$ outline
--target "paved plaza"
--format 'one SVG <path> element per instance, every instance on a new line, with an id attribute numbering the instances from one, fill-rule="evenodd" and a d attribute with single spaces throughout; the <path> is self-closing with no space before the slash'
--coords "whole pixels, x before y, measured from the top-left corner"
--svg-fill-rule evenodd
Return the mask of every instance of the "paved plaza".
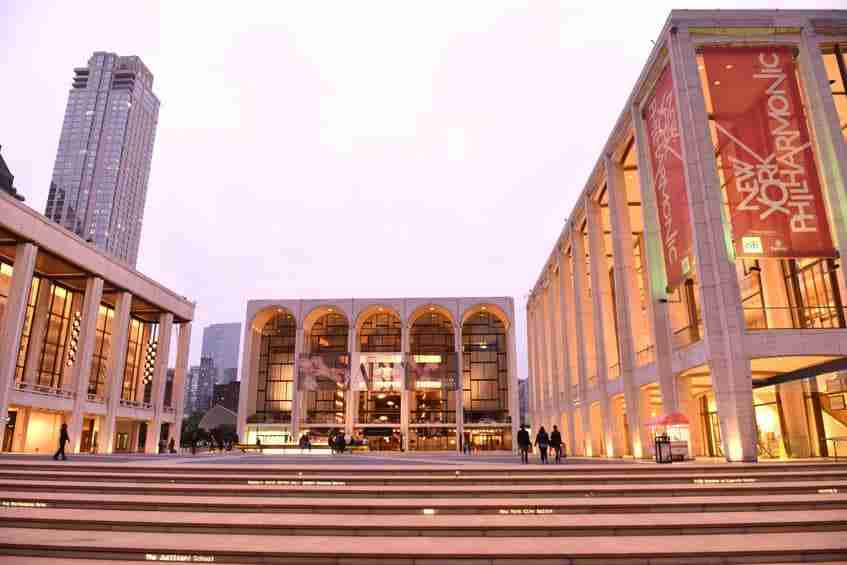
<path id="1" fill-rule="evenodd" d="M 847 561 L 847 463 L 806 461 L 742 464 L 692 462 L 662 466 L 648 461 L 617 461 L 577 458 L 560 465 L 522 464 L 510 453 L 489 453 L 471 456 L 437 452 L 429 453 L 284 454 L 111 455 L 75 456 L 62 463 L 45 456 L 0 456 L 0 559 L 4 564 L 77 563 L 81 561 L 352 564 L 519 563 L 779 563 Z"/>

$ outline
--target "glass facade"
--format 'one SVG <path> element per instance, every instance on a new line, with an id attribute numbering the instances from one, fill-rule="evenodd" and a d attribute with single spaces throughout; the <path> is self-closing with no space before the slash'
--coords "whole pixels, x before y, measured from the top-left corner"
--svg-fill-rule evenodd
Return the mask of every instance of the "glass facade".
<path id="1" fill-rule="evenodd" d="M 114 314 L 114 309 L 102 304 L 99 309 L 96 328 L 95 341 L 88 387 L 88 395 L 97 398 L 102 398 L 105 393 L 111 347 L 112 329 Z"/>
<path id="2" fill-rule="evenodd" d="M 505 324 L 499 318 L 491 313 L 483 311 L 472 315 L 462 326 L 463 353 L 462 358 L 462 383 L 464 406 L 464 419 L 466 423 L 483 423 L 506 422 L 508 418 L 508 362 Z"/>
<path id="3" fill-rule="evenodd" d="M 258 420 L 268 422 L 290 422 L 294 389 L 294 378 L 296 323 L 292 315 L 284 312 L 276 315 L 267 322 L 262 331 L 259 356 L 257 398 L 256 403 L 256 415 Z"/>
<path id="4" fill-rule="evenodd" d="M 412 325 L 410 331 L 410 352 L 414 355 L 437 355 L 455 352 L 455 335 L 452 322 L 445 316 L 439 312 L 428 312 L 417 319 Z M 442 424 L 455 423 L 456 418 L 455 400 L 450 392 L 441 388 L 435 389 L 423 389 L 411 391 L 411 402 L 410 423 L 415 424 Z"/>
<path id="5" fill-rule="evenodd" d="M 338 313 L 330 312 L 321 316 L 313 323 L 309 336 L 309 352 L 313 354 L 334 353 L 343 353 L 348 352 L 348 340 L 350 328 L 346 317 Z M 303 422 L 310 424 L 343 425 L 345 421 L 346 405 L 346 396 L 343 390 L 308 390 L 303 392 L 304 401 Z"/>
<path id="6" fill-rule="evenodd" d="M 47 330 L 42 351 L 37 384 L 41 386 L 60 389 L 65 387 L 67 378 L 66 369 L 73 365 L 75 355 L 76 341 L 73 334 L 78 334 L 78 327 L 81 314 L 82 301 L 83 295 L 55 283 L 51 287 L 49 297 L 50 302 L 48 312 Z"/>

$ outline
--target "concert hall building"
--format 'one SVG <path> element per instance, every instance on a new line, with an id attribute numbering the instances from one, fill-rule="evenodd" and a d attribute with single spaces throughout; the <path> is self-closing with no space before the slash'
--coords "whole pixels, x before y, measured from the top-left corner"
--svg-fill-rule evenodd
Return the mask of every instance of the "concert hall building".
<path id="1" fill-rule="evenodd" d="M 70 438 L 68 453 L 157 452 L 160 441 L 179 443 L 183 406 L 183 392 L 195 305 L 25 205 L 5 192 L 0 190 L 0 412 L 4 417 L 2 429 L 2 452 L 54 453 L 62 424 L 67 424 Z M 169 353 L 176 348 L 176 370 L 168 371 Z"/>
<path id="2" fill-rule="evenodd" d="M 486 450 L 511 450 L 518 420 L 518 400 L 513 299 L 503 298 L 437 298 L 301 300 L 252 300 L 247 305 L 243 346 L 237 433 L 242 442 L 267 446 L 291 445 L 307 434 L 313 444 L 324 443 L 331 433 L 343 433 L 367 445 L 369 450 L 459 450 L 464 443 Z"/>
<path id="3" fill-rule="evenodd" d="M 847 324 L 845 320 L 847 231 L 847 11 L 685 10 L 672 11 L 581 193 L 532 290 L 527 306 L 530 379 L 530 417 L 533 427 L 559 425 L 570 451 L 592 457 L 652 457 L 655 432 L 666 431 L 668 421 L 688 455 L 724 458 L 730 461 L 831 456 L 847 434 Z"/>

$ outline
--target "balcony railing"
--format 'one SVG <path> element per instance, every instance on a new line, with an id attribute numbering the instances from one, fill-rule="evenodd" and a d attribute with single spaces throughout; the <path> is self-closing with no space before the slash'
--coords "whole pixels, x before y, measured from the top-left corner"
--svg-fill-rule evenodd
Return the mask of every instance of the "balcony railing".
<path id="1" fill-rule="evenodd" d="M 90 402 L 101 404 L 105 403 L 105 399 L 101 396 L 96 394 L 88 393 L 87 396 L 87 400 Z"/>
<path id="2" fill-rule="evenodd" d="M 15 385 L 16 390 L 18 390 L 36 395 L 71 399 L 75 398 L 75 393 L 72 391 L 59 388 L 50 387 L 39 385 L 18 382 Z"/>
<path id="3" fill-rule="evenodd" d="M 702 323 L 694 324 L 675 330 L 673 333 L 673 345 L 674 349 L 678 349 L 700 341 L 703 335 L 703 327 Z"/>
<path id="4" fill-rule="evenodd" d="M 842 329 L 847 328 L 847 307 L 825 306 L 790 307 L 747 307 L 743 308 L 746 325 L 747 329 L 751 331 L 775 329 Z"/>
<path id="5" fill-rule="evenodd" d="M 640 350 L 635 353 L 635 361 L 636 367 L 644 366 L 655 361 L 655 345 L 650 345 Z"/>
<path id="6" fill-rule="evenodd" d="M 136 409 L 151 410 L 153 409 L 153 405 L 149 403 L 139 401 L 120 399 L 120 406 Z"/>

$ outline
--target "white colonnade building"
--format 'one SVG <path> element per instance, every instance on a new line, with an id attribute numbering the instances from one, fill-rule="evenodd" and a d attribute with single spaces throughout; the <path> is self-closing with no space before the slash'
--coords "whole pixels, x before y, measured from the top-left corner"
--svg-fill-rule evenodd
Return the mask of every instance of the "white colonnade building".
<path id="1" fill-rule="evenodd" d="M 4 415 L 2 451 L 51 453 L 57 449 L 60 427 L 67 423 L 71 442 L 67 452 L 156 452 L 161 440 L 179 442 L 183 405 L 183 391 L 188 359 L 194 304 L 146 277 L 0 191 L 0 414 Z M 168 371 L 168 359 L 175 348 L 176 370 Z"/>

